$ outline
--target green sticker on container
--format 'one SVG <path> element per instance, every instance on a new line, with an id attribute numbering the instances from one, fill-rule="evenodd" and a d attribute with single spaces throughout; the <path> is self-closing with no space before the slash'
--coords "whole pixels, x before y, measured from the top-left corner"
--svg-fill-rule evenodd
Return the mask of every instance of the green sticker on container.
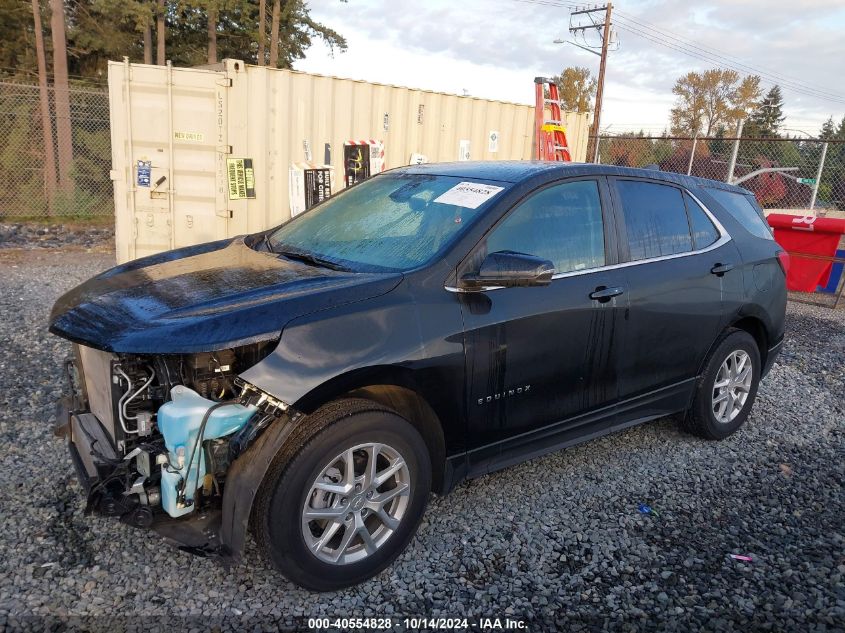
<path id="1" fill-rule="evenodd" d="M 252 158 L 228 158 L 227 163 L 229 200 L 252 199 L 256 198 L 255 191 L 255 181 L 253 163 Z"/>

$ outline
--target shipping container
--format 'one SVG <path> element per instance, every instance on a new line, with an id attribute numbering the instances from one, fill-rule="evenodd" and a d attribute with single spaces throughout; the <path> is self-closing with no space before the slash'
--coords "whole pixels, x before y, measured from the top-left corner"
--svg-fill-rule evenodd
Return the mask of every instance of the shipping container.
<path id="1" fill-rule="evenodd" d="M 121 262 L 175 248 L 257 231 L 283 222 L 297 212 L 346 184 L 345 167 L 358 168 L 361 157 L 372 159 L 372 171 L 401 166 L 416 161 L 495 160 L 532 158 L 534 108 L 530 106 L 248 65 L 239 60 L 225 60 L 220 64 L 202 69 L 110 62 L 108 69 L 116 227 L 117 260 Z M 589 121 L 587 114 L 565 113 L 567 134 L 574 160 L 585 160 Z M 530 76 L 526 81 L 526 95 L 534 91 Z"/>

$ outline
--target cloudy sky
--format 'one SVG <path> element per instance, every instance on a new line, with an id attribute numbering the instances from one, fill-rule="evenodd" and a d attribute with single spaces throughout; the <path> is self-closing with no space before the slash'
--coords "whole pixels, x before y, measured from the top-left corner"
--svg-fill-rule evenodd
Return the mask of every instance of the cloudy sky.
<path id="1" fill-rule="evenodd" d="M 815 134 L 828 115 L 838 121 L 845 113 L 845 0 L 621 0 L 614 4 L 619 48 L 609 56 L 601 129 L 616 132 L 641 129 L 658 133 L 666 127 L 673 100 L 671 89 L 676 78 L 692 70 L 702 70 L 720 65 L 763 76 L 764 90 L 779 82 L 785 98 L 786 127 Z M 533 76 L 558 74 L 564 66 L 589 66 L 597 75 L 599 57 L 569 44 L 555 44 L 554 39 L 572 39 L 568 32 L 570 6 L 577 0 L 423 0 L 308 0 L 314 18 L 346 36 L 350 49 L 333 57 L 325 45 L 315 44 L 295 66 L 296 70 L 453 93 L 525 103 L 533 102 Z"/>

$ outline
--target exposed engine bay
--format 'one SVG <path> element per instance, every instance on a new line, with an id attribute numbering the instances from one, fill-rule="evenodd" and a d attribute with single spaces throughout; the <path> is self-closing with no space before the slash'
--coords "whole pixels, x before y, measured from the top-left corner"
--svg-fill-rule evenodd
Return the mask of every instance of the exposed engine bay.
<path id="1" fill-rule="evenodd" d="M 230 463 L 238 457 L 270 422 L 284 413 L 288 406 L 238 378 L 238 374 L 253 366 L 273 350 L 272 340 L 234 349 L 192 354 L 146 356 L 110 353 L 75 344 L 73 358 L 65 362 L 70 392 L 61 402 L 60 431 L 68 436 L 80 481 L 88 492 L 87 510 L 118 517 L 141 528 L 219 508 Z"/>

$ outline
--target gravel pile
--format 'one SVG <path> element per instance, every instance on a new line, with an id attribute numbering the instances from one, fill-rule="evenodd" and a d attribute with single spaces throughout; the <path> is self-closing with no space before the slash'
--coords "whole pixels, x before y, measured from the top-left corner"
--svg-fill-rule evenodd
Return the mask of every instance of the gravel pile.
<path id="1" fill-rule="evenodd" d="M 74 247 L 105 249 L 114 249 L 114 241 L 115 235 L 113 226 L 91 226 L 71 224 L 0 223 L 0 248 L 39 248 Z"/>
<path id="2" fill-rule="evenodd" d="M 163 630 L 291 626 L 297 617 L 404 616 L 509 617 L 526 621 L 529 630 L 831 631 L 845 628 L 845 449 L 845 312 L 798 305 L 789 306 L 789 332 L 784 352 L 760 390 L 753 416 L 741 431 L 721 443 L 708 442 L 686 435 L 670 420 L 657 421 L 464 484 L 446 498 L 433 498 L 417 538 L 391 569 L 364 585 L 333 594 L 312 594 L 288 583 L 268 568 L 250 542 L 245 564 L 229 570 L 164 546 L 155 536 L 100 517 L 83 517 L 81 497 L 63 441 L 52 437 L 53 402 L 60 392 L 60 364 L 69 346 L 45 332 L 45 319 L 54 299 L 63 291 L 113 263 L 102 253 L 0 252 L 0 294 L 2 355 L 0 359 L 0 553 L 0 627 L 44 629 L 45 617 L 95 628 L 156 626 Z M 732 554 L 752 557 L 752 563 L 730 558 Z"/>

